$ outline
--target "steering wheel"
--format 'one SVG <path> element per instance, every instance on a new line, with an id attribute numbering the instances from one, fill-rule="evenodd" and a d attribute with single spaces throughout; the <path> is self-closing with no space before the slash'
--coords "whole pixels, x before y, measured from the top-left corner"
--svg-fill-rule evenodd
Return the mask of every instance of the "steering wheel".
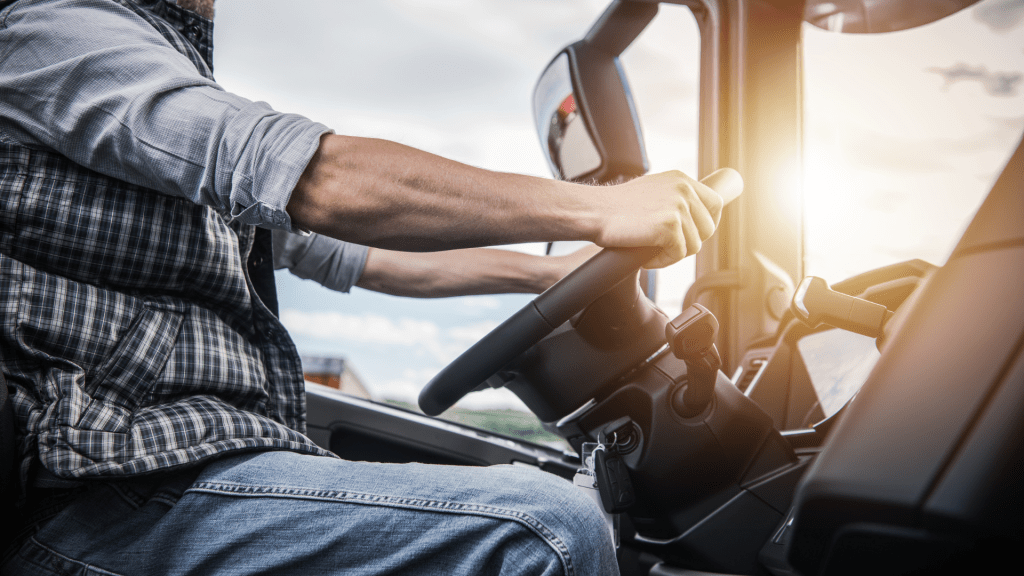
<path id="1" fill-rule="evenodd" d="M 502 323 L 463 353 L 428 382 L 419 395 L 419 406 L 425 414 L 435 416 L 442 413 L 500 369 L 526 351 L 654 257 L 660 249 L 651 247 L 637 248 L 606 248 L 585 262 Z M 701 181 L 718 192 L 727 203 L 739 195 L 743 186 L 742 178 L 734 169 L 720 169 Z"/>

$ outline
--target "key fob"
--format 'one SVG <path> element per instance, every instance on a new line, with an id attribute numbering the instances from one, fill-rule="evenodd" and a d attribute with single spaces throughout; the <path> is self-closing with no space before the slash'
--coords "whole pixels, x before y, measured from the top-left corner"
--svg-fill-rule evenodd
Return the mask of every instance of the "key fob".
<path id="1" fill-rule="evenodd" d="M 595 475 L 603 506 L 606 512 L 610 514 L 625 512 L 636 501 L 628 469 L 624 462 L 618 454 L 603 449 L 594 451 Z"/>

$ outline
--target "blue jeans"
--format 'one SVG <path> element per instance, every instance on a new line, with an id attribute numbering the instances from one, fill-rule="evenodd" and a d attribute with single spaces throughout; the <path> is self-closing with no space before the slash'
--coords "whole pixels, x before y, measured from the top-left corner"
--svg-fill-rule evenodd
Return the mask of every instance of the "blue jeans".
<path id="1" fill-rule="evenodd" d="M 528 467 L 500 466 L 486 468 L 354 462 L 282 452 L 237 455 L 215 461 L 200 472 L 173 475 L 160 479 L 96 484 L 81 494 L 39 529 L 3 567 L 1 574 L 52 575 L 268 574 L 423 575 L 495 574 L 566 575 L 617 574 L 614 550 L 597 505 L 563 479 Z"/>

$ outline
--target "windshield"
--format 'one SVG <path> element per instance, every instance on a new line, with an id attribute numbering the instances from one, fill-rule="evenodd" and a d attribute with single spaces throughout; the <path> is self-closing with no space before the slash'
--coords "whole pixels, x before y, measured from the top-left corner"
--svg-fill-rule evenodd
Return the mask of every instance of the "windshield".
<path id="1" fill-rule="evenodd" d="M 894 33 L 864 35 L 831 33 L 805 23 L 804 33 L 805 207 L 805 274 L 823 277 L 831 283 L 879 266 L 916 258 L 941 266 L 1021 139 L 1024 119 L 1024 3 L 1017 0 L 985 0 L 970 8 L 926 26 Z"/>
<path id="2" fill-rule="evenodd" d="M 562 47 L 582 37 L 607 5 L 607 0 L 591 0 L 573 3 L 427 0 L 384 2 L 222 0 L 217 3 L 215 70 L 219 84 L 248 98 L 265 101 L 280 110 L 299 113 L 323 123 L 342 134 L 389 139 L 476 166 L 551 178 L 533 126 L 530 97 L 539 73 Z M 350 294 L 338 294 L 280 270 L 276 276 L 282 319 L 302 356 L 307 380 L 415 410 L 418 393 L 433 375 L 533 297 L 525 294 L 434 299 L 399 298 L 354 288 Z M 622 56 L 634 69 L 634 91 L 649 95 L 640 114 L 672 108 L 669 98 L 685 90 L 686 112 L 676 109 L 645 128 L 654 168 L 693 170 L 696 164 L 696 73 L 699 61 L 698 38 L 693 16 L 684 8 L 672 7 Z M 470 394 L 441 417 L 534 442 L 562 445 L 511 392 L 502 389 Z M 681 76 L 658 75 L 666 55 L 687 61 Z M 664 291 L 676 313 L 686 286 Z M 515 249 L 543 255 L 546 245 L 513 246 Z M 672 271 L 685 277 L 694 266 L 690 262 Z"/>
<path id="3" fill-rule="evenodd" d="M 807 24 L 803 25 L 805 162 L 804 185 L 805 272 L 833 283 L 870 269 L 916 258 L 942 266 L 1021 139 L 1024 116 L 1024 1 L 987 0 L 929 25 L 900 32 L 865 35 L 832 33 Z M 873 339 L 839 330 L 830 330 L 802 338 L 797 345 L 825 417 L 832 415 L 858 391 L 879 358 Z"/>

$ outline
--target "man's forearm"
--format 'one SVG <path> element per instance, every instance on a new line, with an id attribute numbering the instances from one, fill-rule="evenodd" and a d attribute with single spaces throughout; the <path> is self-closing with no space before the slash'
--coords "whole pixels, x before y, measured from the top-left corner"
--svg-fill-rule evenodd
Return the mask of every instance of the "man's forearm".
<path id="1" fill-rule="evenodd" d="M 478 169 L 393 142 L 366 138 L 326 135 L 294 191 L 287 210 L 296 226 L 359 244 L 402 251 L 426 251 L 547 240 L 588 239 L 596 234 L 593 213 L 587 203 L 580 200 L 586 187 L 540 178 Z"/>
<path id="2" fill-rule="evenodd" d="M 724 201 L 714 190 L 677 171 L 644 176 L 617 186 L 590 186 L 478 169 L 389 141 L 324 134 L 317 150 L 293 191 L 287 209 L 294 225 L 339 239 L 374 247 L 416 252 L 535 241 L 588 240 L 604 247 L 656 247 L 661 250 L 647 266 L 664 267 L 700 250 L 701 243 L 715 232 Z"/>
<path id="3" fill-rule="evenodd" d="M 399 296 L 429 298 L 484 294 L 519 293 L 540 293 L 597 251 L 586 249 L 576 254 L 559 257 L 544 257 L 497 249 L 476 248 L 426 253 L 398 252 L 374 248 L 370 250 L 362 275 L 356 285 L 362 288 Z"/>

